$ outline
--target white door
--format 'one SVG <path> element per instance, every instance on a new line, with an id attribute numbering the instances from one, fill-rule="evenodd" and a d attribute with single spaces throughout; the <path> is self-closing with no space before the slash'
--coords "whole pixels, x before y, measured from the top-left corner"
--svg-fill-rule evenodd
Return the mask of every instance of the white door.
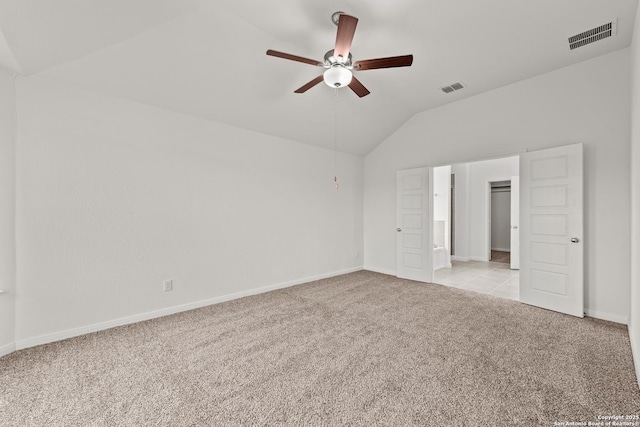
<path id="1" fill-rule="evenodd" d="M 520 156 L 520 205 L 521 211 L 520 232 L 520 301 L 532 305 L 580 317 L 584 317 L 583 250 L 583 158 L 582 144 L 567 146 L 527 153 Z"/>
<path id="2" fill-rule="evenodd" d="M 510 216 L 511 220 L 510 243 L 510 269 L 519 269 L 519 260 L 520 254 L 519 250 L 520 240 L 519 220 L 520 216 L 519 195 L 520 190 L 519 187 L 519 176 L 513 176 L 511 179 L 511 208 Z"/>
<path id="3" fill-rule="evenodd" d="M 433 207 L 431 201 L 433 196 L 432 183 L 432 172 L 430 168 L 413 169 L 398 171 L 396 180 L 397 194 L 396 206 L 397 210 L 396 246 L 397 254 L 397 277 L 425 282 L 433 282 L 433 260 L 432 229 Z"/>

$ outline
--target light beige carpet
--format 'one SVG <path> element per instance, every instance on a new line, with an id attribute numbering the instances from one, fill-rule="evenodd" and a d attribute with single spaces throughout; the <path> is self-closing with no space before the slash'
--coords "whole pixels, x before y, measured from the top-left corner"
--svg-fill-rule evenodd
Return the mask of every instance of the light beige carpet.
<path id="1" fill-rule="evenodd" d="M 578 319 L 510 301 L 442 286 L 418 283 L 369 272 L 359 272 L 84 336 L 21 351 L 0 359 L 0 424 L 11 426 L 103 426 L 294 425 L 552 426 L 555 421 L 595 421 L 599 415 L 631 415 L 640 412 L 640 394 L 634 373 L 626 327 L 592 319 Z"/>

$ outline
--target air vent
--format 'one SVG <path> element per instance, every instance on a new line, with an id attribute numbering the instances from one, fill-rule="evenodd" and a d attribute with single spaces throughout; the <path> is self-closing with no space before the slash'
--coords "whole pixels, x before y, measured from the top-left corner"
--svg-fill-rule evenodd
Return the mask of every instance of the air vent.
<path id="1" fill-rule="evenodd" d="M 603 39 L 616 35 L 617 31 L 617 19 L 610 22 L 568 38 L 570 50 L 572 50 Z"/>
<path id="2" fill-rule="evenodd" d="M 451 93 L 458 90 L 463 89 L 465 86 L 460 82 L 456 82 L 458 83 L 454 83 L 448 86 L 442 87 L 441 90 L 445 93 Z"/>

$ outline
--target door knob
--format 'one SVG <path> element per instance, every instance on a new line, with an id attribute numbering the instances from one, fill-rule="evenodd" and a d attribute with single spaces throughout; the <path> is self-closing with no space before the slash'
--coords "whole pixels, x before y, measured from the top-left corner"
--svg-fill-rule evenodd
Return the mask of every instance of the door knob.
<path id="1" fill-rule="evenodd" d="M 401 228 L 397 228 L 396 230 L 397 232 L 401 232 L 402 231 Z"/>
<path id="2" fill-rule="evenodd" d="M 574 237 L 569 240 L 573 243 L 578 243 L 579 241 L 579 239 L 575 237 Z"/>

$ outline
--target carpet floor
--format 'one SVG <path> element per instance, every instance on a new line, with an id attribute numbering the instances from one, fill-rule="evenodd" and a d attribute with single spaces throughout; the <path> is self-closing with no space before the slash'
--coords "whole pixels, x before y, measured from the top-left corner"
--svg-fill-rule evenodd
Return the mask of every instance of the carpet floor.
<path id="1" fill-rule="evenodd" d="M 562 421 L 592 423 L 600 417 L 640 414 L 640 393 L 634 372 L 626 326 L 592 319 L 579 319 L 508 300 L 439 285 L 418 283 L 371 272 L 362 271 L 263 294 L 15 352 L 0 359 L 0 426 L 198 426 L 227 425 L 296 425 L 553 426 Z"/>

